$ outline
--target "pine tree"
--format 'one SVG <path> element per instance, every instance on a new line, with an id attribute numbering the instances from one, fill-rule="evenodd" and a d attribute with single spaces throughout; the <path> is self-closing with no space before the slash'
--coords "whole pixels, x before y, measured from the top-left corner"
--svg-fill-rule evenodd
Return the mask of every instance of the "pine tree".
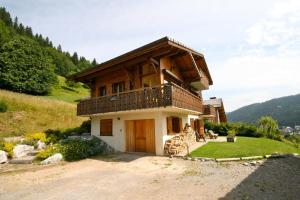
<path id="1" fill-rule="evenodd" d="M 60 44 L 59 44 L 57 48 L 58 51 L 61 52 L 62 52 L 62 48 Z"/>
<path id="2" fill-rule="evenodd" d="M 18 33 L 22 35 L 23 35 L 25 31 L 24 25 L 21 23 L 19 24 Z"/>
<path id="3" fill-rule="evenodd" d="M 26 26 L 25 31 L 26 34 L 30 37 L 34 36 L 33 35 L 31 27 Z"/>
<path id="4" fill-rule="evenodd" d="M 77 65 L 79 61 L 78 59 L 78 55 L 77 52 L 74 52 L 73 57 L 72 55 L 72 60 L 75 65 Z"/>
<path id="5" fill-rule="evenodd" d="M 91 64 L 93 65 L 91 66 L 96 66 L 98 64 L 95 58 L 94 58 Z"/>
<path id="6" fill-rule="evenodd" d="M 19 18 L 15 17 L 13 25 L 13 27 L 17 32 L 19 24 L 18 23 L 18 19 Z"/>

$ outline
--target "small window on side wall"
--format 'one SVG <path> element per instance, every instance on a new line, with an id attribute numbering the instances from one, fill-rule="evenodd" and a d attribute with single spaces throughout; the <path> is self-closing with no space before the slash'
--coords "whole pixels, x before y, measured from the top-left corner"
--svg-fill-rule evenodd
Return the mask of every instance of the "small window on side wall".
<path id="1" fill-rule="evenodd" d="M 100 136 L 112 136 L 112 119 L 103 119 L 101 120 L 100 121 Z"/>
<path id="2" fill-rule="evenodd" d="M 181 130 L 182 132 L 182 119 L 178 117 L 167 117 L 167 131 L 168 135 L 177 134 L 175 133 L 180 133 Z"/>

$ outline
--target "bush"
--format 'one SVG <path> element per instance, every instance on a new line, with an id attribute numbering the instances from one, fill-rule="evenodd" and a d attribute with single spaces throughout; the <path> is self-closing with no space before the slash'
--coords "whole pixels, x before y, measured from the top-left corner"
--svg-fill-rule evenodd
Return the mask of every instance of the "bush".
<path id="1" fill-rule="evenodd" d="M 2 150 L 8 153 L 8 157 L 12 158 L 13 156 L 13 151 L 15 144 L 15 143 L 10 142 L 6 142 L 2 141 L 1 143 L 0 141 L 0 150 Z"/>
<path id="2" fill-rule="evenodd" d="M 40 140 L 43 142 L 47 141 L 46 140 L 46 134 L 42 132 L 39 132 L 35 133 L 30 133 L 25 135 L 25 141 L 34 142 L 38 142 Z"/>
<path id="3" fill-rule="evenodd" d="M 231 128 L 235 129 L 237 134 L 236 134 L 237 136 L 254 137 L 263 137 L 263 134 L 260 133 L 255 125 L 248 124 L 244 123 L 239 123 L 235 124 L 230 124 Z"/>
<path id="4" fill-rule="evenodd" d="M 210 130 L 211 130 L 215 133 L 219 134 L 221 136 L 227 136 L 228 134 L 228 130 L 229 130 L 227 125 L 226 123 L 222 123 L 218 124 L 217 123 L 205 122 L 205 126 L 204 124 L 205 129 Z"/>
<path id="5" fill-rule="evenodd" d="M 66 139 L 61 142 L 62 147 L 61 152 L 63 155 L 65 160 L 69 161 L 73 161 L 83 159 L 100 153 L 103 152 L 103 151 L 105 147 L 103 143 L 98 138 L 94 137 L 90 140 L 76 139 Z"/>
<path id="6" fill-rule="evenodd" d="M 56 153 L 59 153 L 61 148 L 61 146 L 57 144 L 56 145 L 47 147 L 46 149 L 41 151 L 37 154 L 35 159 L 38 160 L 44 160 L 53 155 Z"/>
<path id="7" fill-rule="evenodd" d="M 63 139 L 66 139 L 68 135 L 67 133 L 62 132 L 59 130 L 57 130 L 49 129 L 45 131 L 46 137 L 46 143 L 49 144 L 51 143 L 54 144 L 58 142 Z"/>
<path id="8" fill-rule="evenodd" d="M 0 113 L 3 113 L 7 111 L 7 106 L 5 102 L 1 100 L 0 101 Z"/>
<path id="9" fill-rule="evenodd" d="M 86 133 L 90 133 L 91 131 L 91 120 L 87 120 L 83 122 L 82 123 L 79 127 L 66 129 L 63 133 L 66 135 L 69 135 L 73 133 L 79 134 Z"/>

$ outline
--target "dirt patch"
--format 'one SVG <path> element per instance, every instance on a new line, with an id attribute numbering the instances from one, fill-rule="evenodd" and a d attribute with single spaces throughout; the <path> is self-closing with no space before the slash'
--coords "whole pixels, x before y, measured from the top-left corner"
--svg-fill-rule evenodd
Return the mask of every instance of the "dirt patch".
<path id="1" fill-rule="evenodd" d="M 170 158 L 154 156 L 143 156 L 132 154 L 122 154 L 118 155 L 102 157 L 100 156 L 76 162 L 53 166 L 45 168 L 39 166 L 32 170 L 19 171 L 18 173 L 0 173 L 0 182 L 6 184 L 1 184 L 0 191 L 0 200 L 13 199 L 36 199 L 43 196 L 47 199 L 98 199 L 216 199 L 287 199 L 281 197 L 288 197 L 288 199 L 297 199 L 300 195 L 300 158 L 290 158 L 266 160 L 260 166 L 243 166 L 242 162 L 231 162 L 223 163 L 192 161 L 184 160 L 177 158 Z"/>

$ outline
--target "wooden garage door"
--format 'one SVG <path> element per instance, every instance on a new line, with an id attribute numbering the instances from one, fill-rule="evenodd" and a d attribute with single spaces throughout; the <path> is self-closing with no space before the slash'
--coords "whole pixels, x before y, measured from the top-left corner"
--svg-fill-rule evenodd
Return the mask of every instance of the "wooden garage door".
<path id="1" fill-rule="evenodd" d="M 145 119 L 141 120 L 129 120 L 125 121 L 126 129 L 126 151 L 131 152 L 142 152 L 155 153 L 155 129 L 154 119 Z"/>

